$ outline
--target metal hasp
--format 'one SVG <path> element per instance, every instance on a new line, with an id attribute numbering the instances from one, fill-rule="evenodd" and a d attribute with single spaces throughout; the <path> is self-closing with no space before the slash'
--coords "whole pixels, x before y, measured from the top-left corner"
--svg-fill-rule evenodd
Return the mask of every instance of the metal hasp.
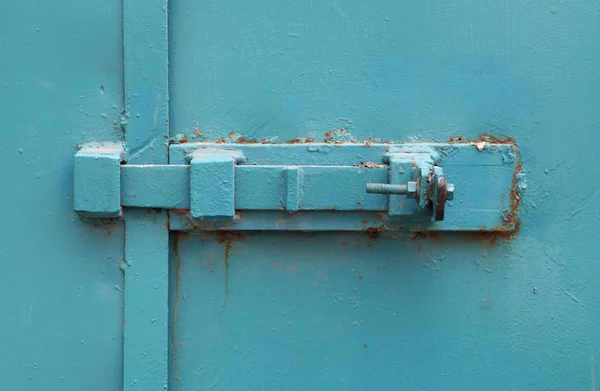
<path id="1" fill-rule="evenodd" d="M 356 143 L 340 144 L 314 143 L 298 144 L 243 144 L 186 143 L 169 145 L 169 164 L 130 164 L 123 162 L 123 148 L 117 144 L 88 144 L 77 152 L 75 159 L 75 210 L 84 217 L 119 217 L 122 208 L 146 208 L 171 210 L 169 224 L 170 230 L 289 230 L 320 231 L 331 230 L 360 231 L 372 229 L 385 230 L 456 231 L 509 231 L 514 229 L 511 197 L 514 190 L 514 176 L 516 168 L 516 146 L 509 144 L 490 144 L 481 150 L 470 144 L 360 144 Z M 445 171 L 452 174 L 452 185 L 446 180 Z M 455 196 L 454 183 L 459 193 L 453 202 Z"/>
<path id="2" fill-rule="evenodd" d="M 390 215 L 401 215 L 402 204 L 399 209 L 396 195 L 402 195 L 415 200 L 419 209 L 428 208 L 432 213 L 432 220 L 437 221 L 444 221 L 446 201 L 454 200 L 454 185 L 448 183 L 442 168 L 435 164 L 439 157 L 438 153 L 429 147 L 413 147 L 401 151 L 385 154 L 384 159 L 390 166 L 390 184 L 370 183 L 366 185 L 366 192 L 374 194 L 387 194 L 391 195 L 389 203 Z M 404 180 L 407 174 L 410 178 L 406 184 L 397 184 L 396 180 Z"/>
<path id="3" fill-rule="evenodd" d="M 120 165 L 124 157 L 124 147 L 118 143 L 97 143 L 93 142 L 84 145 L 77 151 L 74 161 L 74 209 L 83 217 L 117 217 L 121 216 Z"/>

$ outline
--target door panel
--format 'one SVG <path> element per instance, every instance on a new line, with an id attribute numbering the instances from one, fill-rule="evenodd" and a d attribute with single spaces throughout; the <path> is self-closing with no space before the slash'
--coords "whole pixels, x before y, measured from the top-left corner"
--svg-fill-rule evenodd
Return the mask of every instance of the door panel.
<path id="1" fill-rule="evenodd" d="M 526 238 L 524 248 L 501 245 L 478 236 L 451 235 L 441 236 L 397 235 L 393 238 L 364 233 L 253 233 L 173 234 L 171 264 L 170 388 L 175 389 L 285 389 L 289 390 L 413 388 L 431 390 L 446 388 L 503 390 L 508 389 L 545 389 L 589 382 L 587 370 L 592 352 L 580 352 L 568 335 L 593 333 L 593 326 L 580 316 L 581 307 L 569 295 L 557 291 L 562 284 L 557 264 L 565 261 L 547 246 Z"/>
<path id="2" fill-rule="evenodd" d="M 600 303 L 593 287 L 600 271 L 593 255 L 594 237 L 581 233 L 598 231 L 598 212 L 592 203 L 600 175 L 588 169 L 588 192 L 571 191 L 575 173 L 599 162 L 589 148 L 598 129 L 596 102 L 600 95 L 600 85 L 596 70 L 600 67 L 599 10 L 591 0 L 576 4 L 471 1 L 464 2 L 262 1 L 247 6 L 239 1 L 170 1 L 170 131 L 188 141 L 263 142 L 427 141 L 476 140 L 482 133 L 515 140 L 520 150 L 519 203 L 520 230 L 513 236 L 450 234 L 371 238 L 367 233 L 336 233 L 172 234 L 170 293 L 170 387 L 178 390 L 205 389 L 426 389 L 595 389 L 599 344 L 594 338 Z"/>
<path id="3" fill-rule="evenodd" d="M 121 21 L 122 11 L 120 1 L 84 1 L 71 2 L 0 2 L 0 112 L 2 119 L 0 130 L 0 200 L 3 206 L 0 230 L 0 347 L 0 374 L 3 390 L 119 390 L 122 382 L 123 277 L 120 268 L 123 257 L 123 226 L 119 221 L 108 224 L 86 224 L 73 211 L 73 157 L 77 144 L 95 140 L 118 141 L 123 135 L 119 122 L 121 113 L 123 90 Z"/>

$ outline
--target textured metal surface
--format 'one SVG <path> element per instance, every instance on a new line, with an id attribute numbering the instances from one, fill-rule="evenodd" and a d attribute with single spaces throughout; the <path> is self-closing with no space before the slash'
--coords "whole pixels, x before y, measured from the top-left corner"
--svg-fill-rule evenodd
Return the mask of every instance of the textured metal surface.
<path id="1" fill-rule="evenodd" d="M 503 202 L 519 206 L 520 232 L 510 240 L 483 234 L 428 235 L 372 239 L 369 233 L 261 233 L 247 236 L 215 234 L 179 236 L 171 283 L 176 319 L 171 387 L 184 391 L 197 387 L 244 390 L 260 388 L 304 390 L 424 389 L 501 390 L 598 389 L 600 343 L 595 339 L 600 307 L 596 286 L 600 270 L 594 251 L 600 220 L 593 205 L 599 174 L 591 168 L 586 191 L 572 195 L 573 174 L 598 163 L 598 157 L 588 149 L 598 134 L 597 105 L 600 93 L 597 70 L 600 65 L 600 10 L 595 2 L 451 1 L 317 1 L 287 2 L 264 0 L 242 9 L 239 2 L 181 0 L 171 4 L 170 71 L 172 128 L 190 141 L 269 142 L 327 141 L 334 155 L 336 142 L 417 141 L 472 141 L 474 153 L 494 139 L 479 136 L 515 137 L 520 149 L 520 169 L 511 171 L 515 186 Z M 455 207 L 447 207 L 445 221 L 450 221 L 452 210 L 464 200 L 465 183 L 456 183 Z M 484 187 L 475 197 L 476 202 L 495 202 Z M 487 179 L 481 171 L 469 174 L 474 184 Z M 274 223 L 289 224 L 298 213 Z M 507 221 L 518 223 L 515 214 L 507 213 Z M 365 156 L 361 161 L 380 163 Z"/>
<path id="2" fill-rule="evenodd" d="M 171 124 L 178 141 L 278 142 L 327 141 L 330 154 L 315 153 L 315 160 L 335 155 L 335 142 L 462 141 L 484 150 L 497 138 L 513 137 L 521 149 L 504 218 L 520 230 L 515 234 L 397 234 L 390 238 L 375 231 L 380 222 L 358 212 L 348 225 L 371 224 L 372 232 L 360 233 L 175 233 L 171 235 L 169 301 L 169 390 L 220 389 L 356 390 L 373 389 L 598 390 L 600 298 L 596 289 L 600 268 L 595 251 L 600 223 L 595 198 L 600 178 L 593 146 L 598 134 L 600 11 L 596 2 L 448 1 L 444 2 L 366 1 L 241 2 L 179 0 L 169 5 Z M 166 56 L 166 4 L 125 1 L 126 19 L 153 13 L 162 22 L 133 24 L 123 20 L 121 2 L 83 0 L 75 2 L 0 2 L 0 172 L 4 223 L 0 229 L 0 319 L 0 369 L 3 390 L 119 390 L 123 388 L 123 327 L 130 347 L 125 389 L 164 389 L 166 356 L 164 259 L 167 224 L 174 225 L 181 214 L 139 210 L 129 220 L 132 266 L 124 266 L 124 225 L 116 220 L 84 224 L 73 210 L 73 156 L 77 145 L 96 140 L 122 142 L 126 126 L 130 164 L 166 164 Z M 123 25 L 128 56 L 141 48 L 160 57 L 158 78 L 139 76 L 140 90 L 123 92 L 123 64 L 132 72 L 157 63 L 123 61 Z M 272 211 L 272 223 L 302 226 L 295 213 Z M 335 219 L 336 211 L 314 214 L 322 230 Z M 122 306 L 128 284 L 140 307 Z M 573 182 L 584 169 L 586 185 L 573 192 Z M 245 212 L 244 226 L 264 224 Z M 145 278 L 135 285 L 136 263 Z M 456 203 L 462 198 L 463 184 L 457 184 Z M 146 102 L 136 111 L 135 94 Z M 123 325 L 123 311 L 135 318 Z"/>
<path id="3" fill-rule="evenodd" d="M 118 125 L 122 103 L 122 11 L 120 1 L 83 0 L 50 2 L 0 2 L 0 171 L 3 222 L 0 226 L 0 373 L 2 390 L 84 390 L 95 391 L 120 390 L 122 381 L 123 277 L 119 268 L 124 252 L 123 225 L 117 222 L 97 225 L 84 223 L 74 211 L 73 181 L 74 157 L 77 146 L 95 140 L 119 142 L 124 135 Z"/>
<path id="4" fill-rule="evenodd" d="M 168 215 L 167 211 L 136 210 L 126 209 L 124 215 L 127 227 L 125 239 L 125 287 L 123 341 L 124 362 L 122 391 L 145 390 L 163 390 L 167 387 L 168 367 L 168 344 L 167 339 L 168 321 L 168 261 L 164 259 L 168 254 L 169 233 L 168 228 Z M 167 0 L 124 0 L 122 4 L 123 24 L 125 108 L 123 114 L 128 164 L 167 164 L 169 131 L 168 116 L 169 103 L 168 99 Z"/>
<path id="5" fill-rule="evenodd" d="M 121 163 L 124 158 L 124 150 L 121 143 L 87 143 L 78 150 L 74 159 L 74 208 L 81 216 L 98 217 L 119 217 L 121 213 Z"/>
<path id="6" fill-rule="evenodd" d="M 235 191 L 234 172 L 235 160 L 233 156 L 227 152 L 213 153 L 199 153 L 194 154 L 190 162 L 190 214 L 192 218 L 200 218 L 208 221 L 223 220 L 230 220 L 234 217 L 235 199 Z"/>

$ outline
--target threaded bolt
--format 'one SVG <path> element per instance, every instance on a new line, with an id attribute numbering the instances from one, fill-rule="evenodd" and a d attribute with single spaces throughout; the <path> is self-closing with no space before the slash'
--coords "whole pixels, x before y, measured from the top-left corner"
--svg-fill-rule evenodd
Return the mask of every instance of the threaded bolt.
<path id="1" fill-rule="evenodd" d="M 408 192 L 408 186 L 401 184 L 386 184 L 368 183 L 366 187 L 366 193 L 383 194 L 393 194 L 406 195 Z"/>

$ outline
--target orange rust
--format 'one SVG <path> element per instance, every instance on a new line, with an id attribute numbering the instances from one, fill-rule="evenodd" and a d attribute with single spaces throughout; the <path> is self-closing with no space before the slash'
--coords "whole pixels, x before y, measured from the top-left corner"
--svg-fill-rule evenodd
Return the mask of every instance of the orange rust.
<path id="1" fill-rule="evenodd" d="M 314 142 L 314 139 L 310 138 L 295 138 L 286 142 L 288 143 L 286 144 L 296 144 L 309 143 Z"/>
<path id="2" fill-rule="evenodd" d="M 246 236 L 240 232 L 232 231 L 219 231 L 216 235 L 217 239 L 217 243 L 224 244 L 230 248 L 231 248 L 232 244 L 236 242 L 240 242 L 245 240 Z"/>
<path id="3" fill-rule="evenodd" d="M 217 243 L 225 245 L 225 298 L 221 309 L 219 315 L 219 320 L 222 325 L 222 316 L 224 312 L 227 307 L 227 303 L 230 301 L 229 296 L 229 262 L 230 252 L 233 246 L 233 243 L 238 242 L 245 240 L 245 236 L 239 232 L 231 231 L 221 231 L 217 233 Z"/>
<path id="4" fill-rule="evenodd" d="M 328 143 L 332 142 L 336 142 L 334 140 L 334 138 L 336 135 L 337 134 L 348 134 L 348 133 L 345 129 L 341 128 L 330 131 L 326 132 L 325 132 L 324 136 L 325 134 L 324 142 Z"/>
<path id="5" fill-rule="evenodd" d="M 444 239 L 443 238 L 442 234 L 439 232 L 431 231 L 427 232 L 421 231 L 414 231 L 409 239 L 410 243 L 418 239 L 423 240 L 429 240 L 433 242 L 440 242 Z"/>
<path id="6" fill-rule="evenodd" d="M 194 129 L 194 130 L 196 137 L 202 137 L 202 132 L 201 134 L 198 127 L 197 127 L 195 128 Z"/>
<path id="7" fill-rule="evenodd" d="M 359 280 L 362 280 L 363 278 L 362 274 L 361 276 L 360 274 L 358 277 Z"/>
<path id="8" fill-rule="evenodd" d="M 173 367 L 176 375 L 178 371 L 177 356 L 178 347 L 176 341 L 177 319 L 179 298 L 180 294 L 180 277 L 181 261 L 179 239 L 186 233 L 178 232 L 174 232 L 172 245 L 173 249 L 173 265 L 174 269 L 175 291 L 173 303 L 173 314 L 171 332 L 171 341 L 173 349 Z"/>
<path id="9" fill-rule="evenodd" d="M 373 241 L 378 241 L 380 237 L 380 232 L 383 228 L 382 227 L 378 228 L 377 228 L 372 227 L 367 229 L 363 232 L 365 232 L 369 235 L 369 239 Z"/>
<path id="10" fill-rule="evenodd" d="M 467 144 L 481 142 L 486 142 L 490 144 L 510 144 L 516 146 L 516 140 L 512 137 L 500 137 L 493 135 L 484 133 L 479 135 L 474 139 L 467 139 L 461 135 L 453 136 L 448 139 L 448 143 L 463 143 Z"/>
<path id="11" fill-rule="evenodd" d="M 417 232 L 413 232 L 413 234 L 409 239 L 410 242 L 412 242 L 418 239 L 427 239 L 428 234 L 425 232 L 415 231 Z"/>

